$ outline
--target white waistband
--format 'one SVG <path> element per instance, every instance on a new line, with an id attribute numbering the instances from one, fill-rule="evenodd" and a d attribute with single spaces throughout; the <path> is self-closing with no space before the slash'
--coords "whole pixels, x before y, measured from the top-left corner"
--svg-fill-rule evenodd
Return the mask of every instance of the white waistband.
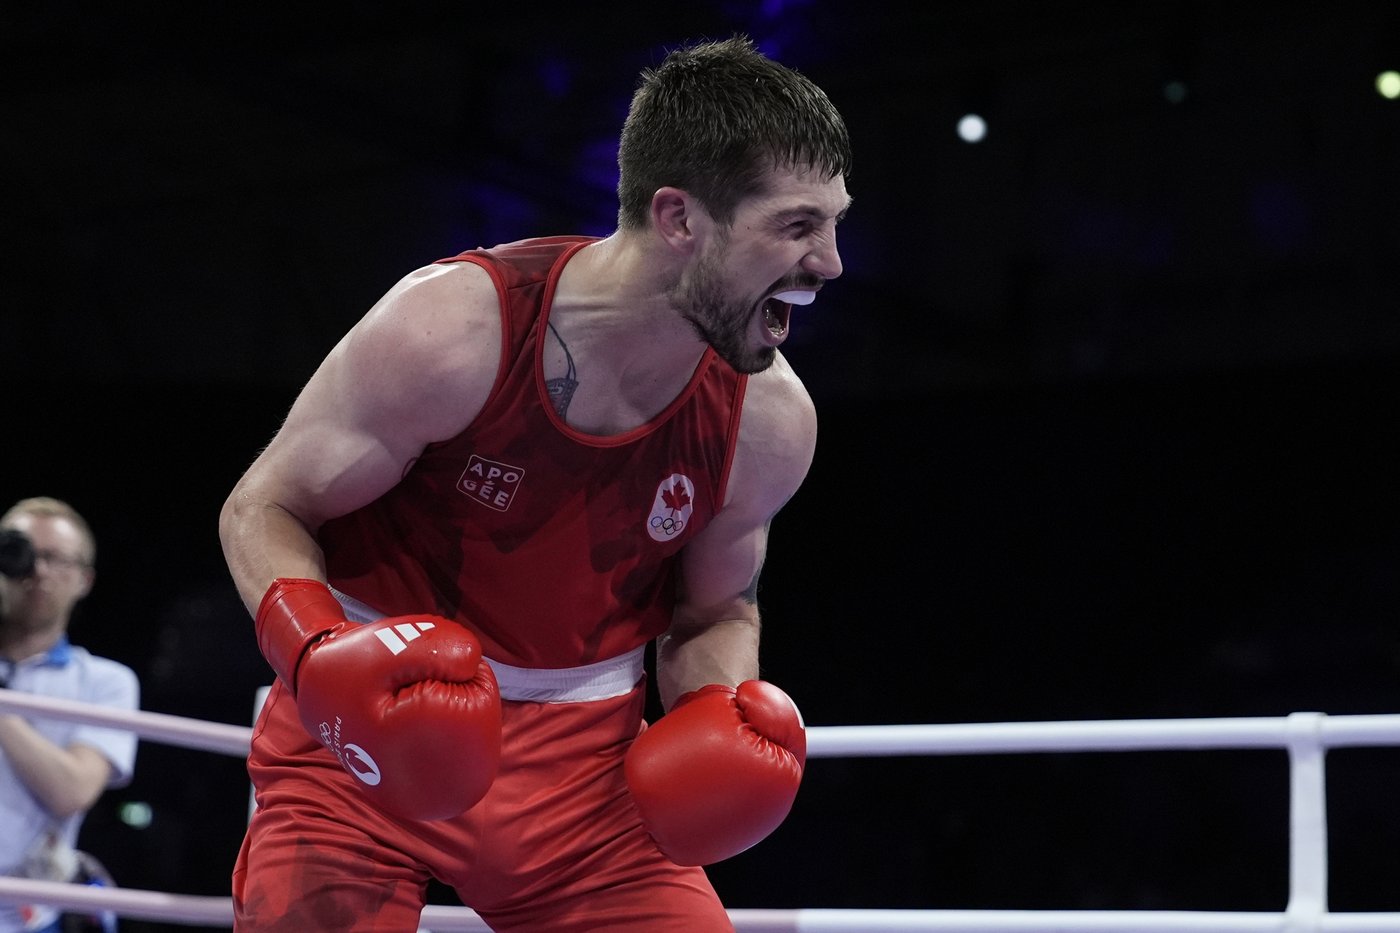
<path id="1" fill-rule="evenodd" d="M 631 691 L 642 678 L 644 670 L 644 646 L 640 646 L 624 654 L 585 666 L 558 669 L 522 668 L 487 658 L 496 676 L 502 699 L 516 701 L 556 703 L 600 700 L 623 695 Z"/>
<path id="2" fill-rule="evenodd" d="M 495 673 L 501 698 L 512 701 L 556 703 L 601 700 L 626 694 L 640 682 L 644 673 L 644 645 L 620 655 L 584 666 L 565 668 L 523 668 L 486 658 Z M 362 623 L 384 619 L 385 614 L 350 596 L 332 588 L 332 592 L 341 604 L 349 620 Z"/>

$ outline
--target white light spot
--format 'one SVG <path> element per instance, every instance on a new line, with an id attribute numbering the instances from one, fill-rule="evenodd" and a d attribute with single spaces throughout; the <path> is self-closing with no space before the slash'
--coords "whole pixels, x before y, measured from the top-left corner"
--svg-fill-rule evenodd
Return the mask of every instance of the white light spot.
<path id="1" fill-rule="evenodd" d="M 987 130 L 987 123 L 980 115 L 969 113 L 961 118 L 957 125 L 957 131 L 960 138 L 969 143 L 978 143 L 985 137 Z"/>

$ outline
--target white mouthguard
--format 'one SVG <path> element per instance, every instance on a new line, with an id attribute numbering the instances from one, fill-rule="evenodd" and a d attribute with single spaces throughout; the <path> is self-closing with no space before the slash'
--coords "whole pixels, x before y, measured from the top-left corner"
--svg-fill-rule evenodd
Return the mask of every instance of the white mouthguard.
<path id="1" fill-rule="evenodd" d="M 773 296 L 777 299 L 795 305 L 807 305 L 812 303 L 815 299 L 815 292 L 803 290 L 792 290 L 779 293 Z"/>

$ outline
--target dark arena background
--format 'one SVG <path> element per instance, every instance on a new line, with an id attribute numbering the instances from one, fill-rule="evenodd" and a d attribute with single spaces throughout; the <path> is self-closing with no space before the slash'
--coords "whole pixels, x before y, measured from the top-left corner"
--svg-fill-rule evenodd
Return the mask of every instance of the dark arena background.
<path id="1" fill-rule="evenodd" d="M 615 141 L 636 74 L 682 40 L 743 32 L 823 86 L 847 117 L 856 153 L 852 209 L 839 234 L 846 271 L 795 323 L 785 350 L 819 404 L 820 440 L 810 479 L 776 521 L 762 588 L 765 676 L 789 690 L 812 726 L 1400 712 L 1400 443 L 1400 5 L 1389 3 L 932 2 L 902 6 L 814 0 L 677 4 L 29 4 L 3 14 L 4 321 L 0 336 L 4 496 L 59 495 L 90 517 L 99 539 L 98 583 L 71 630 L 74 640 L 137 669 L 147 710 L 247 726 L 257 688 L 271 679 L 222 563 L 215 525 L 220 504 L 333 342 L 403 273 L 443 255 L 535 234 L 610 232 L 614 217 Z M 814 759 L 791 818 L 766 842 L 710 871 L 730 907 L 1281 910 L 1287 891 L 1287 768 L 1282 750 Z M 129 888 L 224 896 L 249 803 L 242 760 L 143 741 L 132 786 L 106 794 L 86 823 L 82 842 Z M 1332 910 L 1400 910 L 1400 749 L 1354 749 L 1329 756 Z"/>

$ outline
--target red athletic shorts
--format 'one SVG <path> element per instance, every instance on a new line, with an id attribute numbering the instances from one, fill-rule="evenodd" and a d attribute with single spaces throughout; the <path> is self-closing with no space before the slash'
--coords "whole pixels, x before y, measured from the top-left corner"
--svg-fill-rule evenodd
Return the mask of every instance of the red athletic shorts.
<path id="1" fill-rule="evenodd" d="M 332 931 L 414 933 L 431 878 L 448 885 L 495 930 L 563 933 L 606 930 L 644 933 L 730 931 L 734 928 L 702 868 L 677 866 L 661 854 L 643 828 L 623 778 L 622 757 L 641 728 L 646 681 L 627 694 L 609 699 L 562 703 L 503 702 L 504 757 L 499 775 L 485 798 L 465 814 L 447 821 L 407 821 L 385 814 L 367 802 L 330 752 L 308 736 L 297 716 L 294 700 L 276 683 L 255 726 L 248 766 L 257 805 L 233 872 L 234 929 L 240 933 Z"/>

